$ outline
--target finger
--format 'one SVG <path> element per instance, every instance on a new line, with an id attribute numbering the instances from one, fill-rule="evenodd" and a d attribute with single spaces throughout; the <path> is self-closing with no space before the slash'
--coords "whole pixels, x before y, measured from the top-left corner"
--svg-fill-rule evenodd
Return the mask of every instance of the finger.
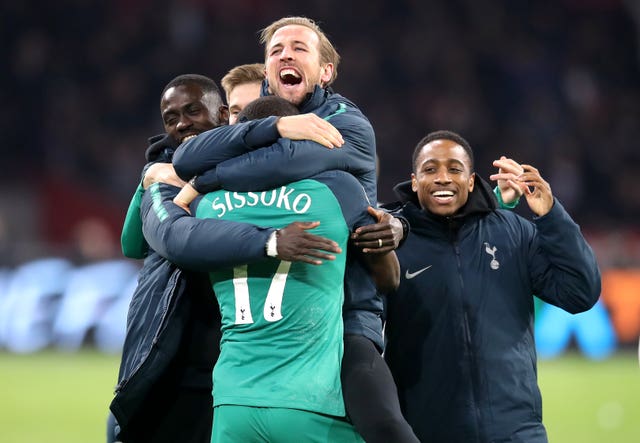
<path id="1" fill-rule="evenodd" d="M 326 138 L 324 134 L 316 134 L 316 136 L 312 140 L 316 142 L 324 147 L 329 149 L 333 149 L 334 147 L 333 143 Z"/>
<path id="2" fill-rule="evenodd" d="M 290 259 L 288 261 L 296 262 L 300 262 L 307 263 L 313 265 L 321 265 L 322 261 L 321 260 L 313 259 L 304 255 L 297 255 L 295 256 L 294 256 Z"/>
<path id="3" fill-rule="evenodd" d="M 297 226 L 301 228 L 301 229 L 308 230 L 312 229 L 320 225 L 320 221 L 314 221 L 312 222 L 296 222 L 292 223 L 292 224 Z M 309 234 L 312 235 L 314 234 Z"/>
<path id="4" fill-rule="evenodd" d="M 368 241 L 377 242 L 378 238 L 384 239 L 388 239 L 393 238 L 393 232 L 389 226 L 385 224 L 378 224 L 365 227 L 360 231 L 352 235 L 352 240 L 359 242 Z"/>
<path id="5" fill-rule="evenodd" d="M 391 236 L 379 237 L 374 238 L 369 238 L 365 241 L 363 240 L 355 241 L 354 244 L 356 247 L 366 249 L 381 249 L 381 248 L 394 245 L 393 237 Z"/>
<path id="6" fill-rule="evenodd" d="M 368 248 L 362 249 L 363 254 L 364 253 L 371 254 L 384 254 L 394 250 L 394 246 L 384 246 L 380 248 Z"/>
<path id="7" fill-rule="evenodd" d="M 497 160 L 493 162 L 493 166 L 499 168 L 501 172 L 509 172 L 518 175 L 523 172 L 521 165 L 514 161 L 509 159 L 504 160 Z"/>
<path id="8" fill-rule="evenodd" d="M 539 170 L 534 167 L 530 165 L 524 164 L 520 166 L 522 166 L 524 173 L 530 172 L 531 173 L 539 174 Z"/>
<path id="9" fill-rule="evenodd" d="M 501 173 L 493 174 L 489 176 L 490 180 L 494 181 L 503 180 L 513 180 L 519 177 L 519 174 L 511 173 L 503 173 L 505 172 Z"/>
<path id="10" fill-rule="evenodd" d="M 524 192 L 527 187 L 524 183 L 518 181 L 512 180 L 508 180 L 507 182 L 512 189 L 517 192 L 520 197 Z"/>
<path id="11" fill-rule="evenodd" d="M 325 239 L 321 237 L 314 238 L 308 239 L 308 243 L 304 247 L 306 248 L 324 251 L 335 253 L 341 253 L 342 251 L 338 244 L 332 241 Z"/>
<path id="12" fill-rule="evenodd" d="M 386 213 L 384 211 L 371 207 L 373 206 L 368 206 L 367 211 L 368 213 L 376 218 L 378 222 L 381 222 L 383 218 Z"/>
<path id="13" fill-rule="evenodd" d="M 331 261 L 336 259 L 336 255 L 326 253 L 318 250 L 313 249 L 309 249 L 301 253 L 306 256 L 318 258 L 318 259 Z"/>

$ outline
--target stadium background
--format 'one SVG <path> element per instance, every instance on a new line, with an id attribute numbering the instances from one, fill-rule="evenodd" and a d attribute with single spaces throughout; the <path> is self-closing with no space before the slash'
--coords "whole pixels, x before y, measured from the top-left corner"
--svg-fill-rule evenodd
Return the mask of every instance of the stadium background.
<path id="1" fill-rule="evenodd" d="M 640 186 L 637 177 L 640 167 L 640 0 L 559 0 L 552 2 L 516 0 L 374 0 L 303 2 L 280 0 L 141 0 L 36 2 L 29 0 L 0 4 L 1 122 L 0 254 L 0 384 L 17 389 L 0 410 L 0 441 L 27 442 L 40 423 L 50 442 L 57 431 L 69 441 L 102 441 L 102 419 L 116 378 L 118 344 L 137 263 L 123 261 L 118 248 L 119 228 L 142 166 L 147 137 L 162 131 L 157 103 L 164 84 L 178 74 L 195 71 L 219 80 L 231 66 L 263 60 L 256 32 L 281 15 L 304 15 L 318 20 L 343 57 L 335 89 L 358 104 L 375 126 L 381 166 L 379 193 L 381 201 L 394 200 L 392 185 L 407 178 L 414 144 L 429 131 L 447 128 L 463 134 L 475 148 L 477 171 L 487 177 L 492 160 L 502 153 L 538 167 L 594 245 L 603 274 L 603 297 L 596 310 L 570 319 L 542 305 L 536 322 L 541 356 L 541 384 L 547 374 L 559 374 L 545 391 L 545 420 L 574 436 L 577 429 L 585 430 L 584 437 L 562 441 L 638 441 L 640 437 L 639 385 L 636 355 L 640 330 Z M 82 418 L 63 424 L 89 388 L 72 385 L 64 394 L 28 396 L 30 386 L 65 384 L 46 377 L 62 372 L 101 391 L 86 410 L 96 410 L 89 420 L 92 437 L 81 437 Z M 567 400 L 569 386 L 586 375 L 591 379 L 579 384 L 572 402 L 549 407 L 549 397 Z M 584 409 L 592 389 L 595 397 L 592 409 Z M 40 412 L 26 412 L 36 404 L 43 405 Z M 563 415 L 574 408 L 576 417 Z M 47 409 L 47 397 L 56 399 Z"/>

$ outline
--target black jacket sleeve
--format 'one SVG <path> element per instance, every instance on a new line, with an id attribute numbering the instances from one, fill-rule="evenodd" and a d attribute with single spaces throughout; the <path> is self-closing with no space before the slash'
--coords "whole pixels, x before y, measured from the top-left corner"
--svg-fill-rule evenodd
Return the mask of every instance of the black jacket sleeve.
<path id="1" fill-rule="evenodd" d="M 601 287 L 601 278 L 595 255 L 582 234 L 579 227 L 571 218 L 559 202 L 555 200 L 554 205 L 549 213 L 541 217 L 533 218 L 537 229 L 532 238 L 530 265 L 533 289 L 538 297 L 547 302 L 563 309 L 571 313 L 578 313 L 590 309 L 597 301 L 600 295 Z"/>
<path id="2" fill-rule="evenodd" d="M 245 153 L 257 148 L 269 145 L 275 142 L 279 136 L 276 126 L 277 118 L 273 117 L 263 118 L 230 126 L 222 126 L 202 133 L 179 146 L 173 156 L 173 164 L 177 174 L 181 179 L 188 181 L 193 177 L 215 167 L 218 163 Z"/>
<path id="3" fill-rule="evenodd" d="M 148 188 L 141 202 L 141 213 L 143 221 L 143 232 L 149 245 L 159 254 L 170 261 L 183 268 L 196 271 L 210 271 L 217 268 L 234 266 L 247 263 L 265 258 L 265 245 L 269 236 L 275 230 L 271 228 L 262 228 L 251 224 L 211 219 L 199 219 L 191 216 L 171 201 L 180 189 L 166 184 L 157 183 Z"/>
<path id="4" fill-rule="evenodd" d="M 249 152 L 218 164 L 214 171 L 208 174 L 207 185 L 235 191 L 251 191 L 271 189 L 293 181 L 304 179 L 329 170 L 341 170 L 351 173 L 357 177 L 364 187 L 370 200 L 376 202 L 375 163 L 375 138 L 373 130 L 368 121 L 355 115 L 345 114 L 330 120 L 342 133 L 345 143 L 341 148 L 328 149 L 317 143 L 306 140 L 293 140 L 281 138 L 269 146 Z"/>

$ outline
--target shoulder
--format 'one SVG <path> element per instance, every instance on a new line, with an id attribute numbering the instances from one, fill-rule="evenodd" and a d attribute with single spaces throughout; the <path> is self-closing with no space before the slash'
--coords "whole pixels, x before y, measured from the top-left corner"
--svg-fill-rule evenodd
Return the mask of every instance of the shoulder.
<path id="1" fill-rule="evenodd" d="M 535 231 L 535 227 L 534 223 L 511 210 L 505 209 L 497 209 L 490 212 L 484 219 L 489 225 L 491 229 L 510 232 L 515 235 L 526 236 L 530 236 Z"/>
<path id="2" fill-rule="evenodd" d="M 326 185 L 334 191 L 334 193 L 339 192 L 340 194 L 347 193 L 351 193 L 364 194 L 364 189 L 360 183 L 352 174 L 339 170 L 331 170 L 323 172 L 312 177 L 313 179 Z"/>

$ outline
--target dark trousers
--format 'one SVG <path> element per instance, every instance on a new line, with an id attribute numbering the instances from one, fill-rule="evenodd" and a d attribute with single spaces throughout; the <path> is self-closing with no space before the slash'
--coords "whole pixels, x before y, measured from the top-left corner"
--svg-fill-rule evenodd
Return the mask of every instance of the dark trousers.
<path id="1" fill-rule="evenodd" d="M 345 335 L 344 344 L 344 352 L 341 375 L 343 394 L 347 412 L 356 429 L 367 443 L 420 443 L 410 426 L 402 416 L 396 386 L 389 368 L 373 343 L 367 338 L 356 335 Z"/>
<path id="2" fill-rule="evenodd" d="M 213 405 L 211 391 L 207 389 L 187 388 L 180 388 L 158 393 L 157 398 L 149 402 L 150 407 L 145 408 L 136 418 L 122 435 L 116 436 L 116 440 L 125 443 L 210 443 L 213 418 Z"/>

